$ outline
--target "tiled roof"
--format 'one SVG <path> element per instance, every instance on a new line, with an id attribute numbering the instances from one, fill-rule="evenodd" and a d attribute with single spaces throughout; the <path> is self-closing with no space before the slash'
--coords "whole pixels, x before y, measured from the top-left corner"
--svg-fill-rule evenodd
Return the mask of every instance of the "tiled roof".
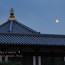
<path id="1" fill-rule="evenodd" d="M 50 35 L 46 34 L 41 34 L 38 32 L 37 32 L 30 28 L 20 23 L 15 20 L 11 21 L 12 20 L 9 21 L 8 19 L 8 21 L 1 25 L 0 28 L 0 44 L 22 44 L 33 45 L 37 45 L 35 44 L 40 45 L 65 45 L 65 35 L 52 35 L 48 34 Z"/>
<path id="2" fill-rule="evenodd" d="M 54 46 L 59 45 L 61 45 L 59 46 L 64 45 L 65 47 L 65 35 L 54 35 L 46 34 L 42 34 L 26 26 L 22 24 L 17 21 L 14 15 L 14 11 L 12 7 L 10 14 L 10 16 L 8 20 L 8 21 L 1 25 L 0 26 L 0 44 L 21 44 L 34 45 L 56 45 Z"/>
<path id="3" fill-rule="evenodd" d="M 0 33 L 15 33 L 28 34 L 37 34 L 38 33 L 39 35 L 39 32 L 37 32 L 34 30 L 20 23 L 15 20 L 16 21 L 9 21 L 8 19 L 8 21 L 0 26 Z M 11 32 L 10 30 L 11 28 Z M 11 22 L 12 22 L 12 23 L 11 24 Z"/>
<path id="4" fill-rule="evenodd" d="M 0 44 L 31 44 L 35 45 L 33 44 L 42 45 L 65 45 L 65 36 L 63 35 L 52 35 L 38 34 L 19 34 L 15 33 L 17 34 L 13 33 L 7 33 L 3 34 L 5 33 L 0 33 Z"/>

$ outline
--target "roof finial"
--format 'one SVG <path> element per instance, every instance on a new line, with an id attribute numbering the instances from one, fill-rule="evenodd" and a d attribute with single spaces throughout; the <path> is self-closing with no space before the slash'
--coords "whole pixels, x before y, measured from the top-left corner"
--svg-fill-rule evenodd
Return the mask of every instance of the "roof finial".
<path id="1" fill-rule="evenodd" d="M 14 10 L 15 9 L 11 8 L 10 13 L 11 17 L 12 16 L 14 15 Z"/>
<path id="2" fill-rule="evenodd" d="M 16 20 L 14 14 L 14 9 L 12 7 L 10 10 L 10 16 L 8 20 Z"/>

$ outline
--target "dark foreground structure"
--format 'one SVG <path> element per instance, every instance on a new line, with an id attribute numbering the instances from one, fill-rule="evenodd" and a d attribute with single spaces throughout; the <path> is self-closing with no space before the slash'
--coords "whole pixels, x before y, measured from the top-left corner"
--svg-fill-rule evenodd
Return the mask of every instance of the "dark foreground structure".
<path id="1" fill-rule="evenodd" d="M 14 16 L 13 8 L 12 10 L 11 8 L 10 16 L 8 20 L 4 24 L 0 25 L 0 62 L 4 62 L 3 61 L 7 62 L 11 61 L 12 62 L 21 62 L 22 64 L 23 65 L 64 65 L 63 63 L 65 60 L 65 56 L 64 58 L 65 54 L 65 35 L 58 35 L 46 34 L 42 34 L 33 30 L 30 28 L 18 22 Z"/>

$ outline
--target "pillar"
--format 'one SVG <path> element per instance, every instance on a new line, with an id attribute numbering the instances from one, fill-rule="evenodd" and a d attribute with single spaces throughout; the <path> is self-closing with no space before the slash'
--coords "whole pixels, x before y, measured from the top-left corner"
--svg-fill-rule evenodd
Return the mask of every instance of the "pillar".
<path id="1" fill-rule="evenodd" d="M 0 55 L 0 62 L 2 62 L 2 55 Z"/>
<path id="2" fill-rule="evenodd" d="M 65 62 L 65 58 L 64 56 L 64 60 Z"/>
<path id="3" fill-rule="evenodd" d="M 36 56 L 33 56 L 33 65 L 36 65 Z"/>
<path id="4" fill-rule="evenodd" d="M 5 58 L 5 62 L 8 62 L 8 56 L 6 54 Z"/>
<path id="5" fill-rule="evenodd" d="M 41 65 L 41 56 L 38 56 L 38 65 Z"/>

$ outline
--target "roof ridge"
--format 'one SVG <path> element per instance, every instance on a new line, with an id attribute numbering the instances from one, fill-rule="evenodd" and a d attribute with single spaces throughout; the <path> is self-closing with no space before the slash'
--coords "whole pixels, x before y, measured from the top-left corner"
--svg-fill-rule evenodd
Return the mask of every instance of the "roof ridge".
<path id="1" fill-rule="evenodd" d="M 43 34 L 26 34 L 14 33 L 0 33 L 0 35 L 15 35 L 13 36 L 17 35 L 16 36 L 20 35 L 25 36 L 37 36 L 44 37 L 48 37 L 59 38 L 65 38 L 65 35 L 55 35 Z"/>
<path id="2" fill-rule="evenodd" d="M 23 24 L 19 22 L 16 20 L 15 22 L 19 24 L 19 25 L 23 27 L 29 31 L 33 32 L 34 30 L 34 33 L 40 33 L 36 31 Z"/>

